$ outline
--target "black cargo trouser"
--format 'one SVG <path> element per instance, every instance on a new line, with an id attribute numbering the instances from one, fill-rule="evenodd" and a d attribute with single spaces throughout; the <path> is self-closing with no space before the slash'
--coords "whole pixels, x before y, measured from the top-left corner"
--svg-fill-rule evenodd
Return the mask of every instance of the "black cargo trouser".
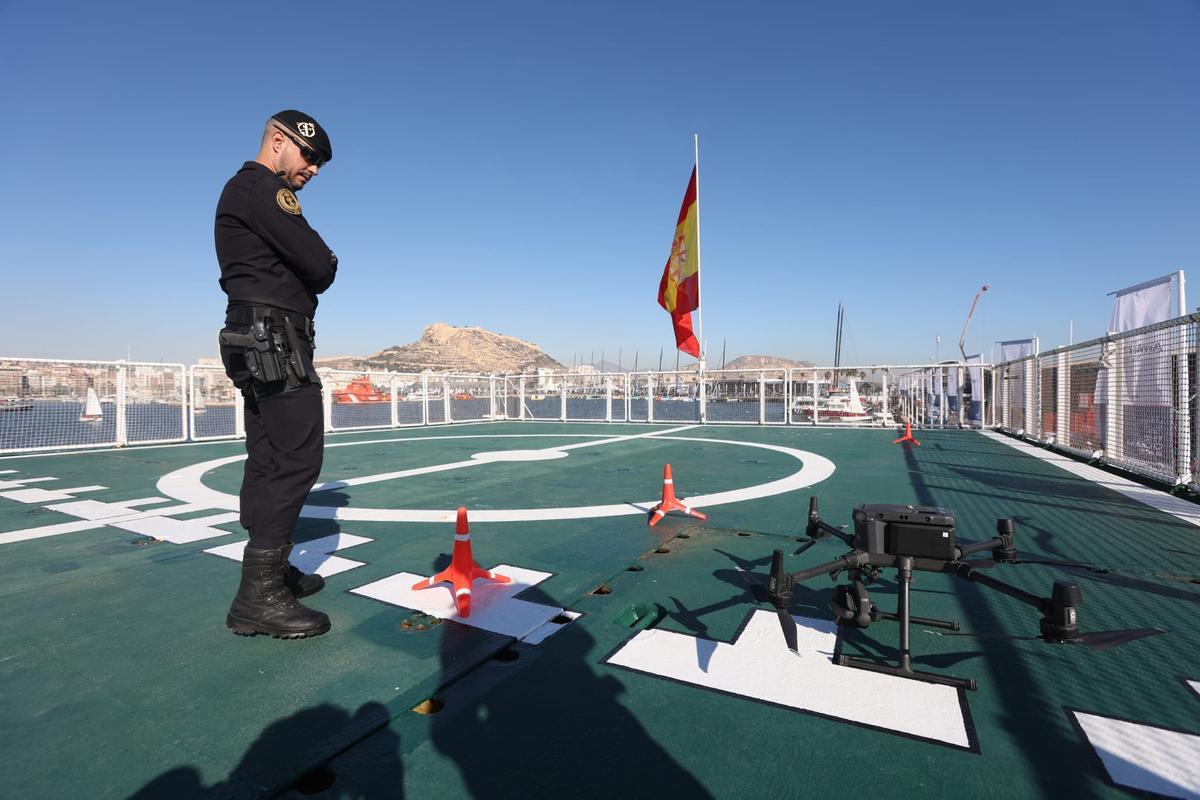
<path id="1" fill-rule="evenodd" d="M 286 383 L 264 384 L 251 381 L 240 348 L 221 347 L 221 356 L 228 376 L 243 391 L 247 457 L 240 494 L 240 523 L 247 530 L 251 548 L 275 549 L 290 543 L 292 532 L 308 494 L 320 473 L 323 457 L 324 418 L 320 383 L 317 379 L 308 342 L 303 342 L 300 353 L 312 382 L 298 383 L 292 374 Z M 244 332 L 249 327 L 226 325 L 230 329 Z"/>

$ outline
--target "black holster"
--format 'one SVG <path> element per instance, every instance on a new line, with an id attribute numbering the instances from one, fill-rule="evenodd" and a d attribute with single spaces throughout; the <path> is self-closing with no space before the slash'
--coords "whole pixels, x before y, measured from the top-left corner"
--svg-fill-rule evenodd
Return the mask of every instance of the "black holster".
<path id="1" fill-rule="evenodd" d="M 303 384 L 319 382 L 306 363 L 306 357 L 311 360 L 314 332 L 311 320 L 298 314 L 264 306 L 233 308 L 227 314 L 226 327 L 219 332 L 219 345 L 228 376 L 243 393 L 251 391 L 257 396 L 285 392 Z M 308 351 L 303 350 L 297 326 L 304 335 Z"/>

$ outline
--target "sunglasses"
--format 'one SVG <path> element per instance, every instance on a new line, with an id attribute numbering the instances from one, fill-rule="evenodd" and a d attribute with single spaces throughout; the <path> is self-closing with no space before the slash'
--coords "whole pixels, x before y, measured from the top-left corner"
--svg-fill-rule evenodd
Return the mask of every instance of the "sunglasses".
<path id="1" fill-rule="evenodd" d="M 277 130 L 297 145 L 302 157 L 310 165 L 320 168 L 325 163 L 325 159 L 304 143 L 283 129 L 276 127 Z"/>

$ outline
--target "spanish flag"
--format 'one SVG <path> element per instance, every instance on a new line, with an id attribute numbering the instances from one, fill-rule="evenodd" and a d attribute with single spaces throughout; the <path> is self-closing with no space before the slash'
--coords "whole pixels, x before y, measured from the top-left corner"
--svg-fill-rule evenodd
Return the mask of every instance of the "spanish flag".
<path id="1" fill-rule="evenodd" d="M 671 314 L 678 349 L 698 359 L 700 355 L 700 346 L 692 329 L 691 312 L 699 308 L 699 257 L 698 232 L 697 176 L 694 167 L 679 215 L 670 253 L 659 287 L 658 303 Z"/>

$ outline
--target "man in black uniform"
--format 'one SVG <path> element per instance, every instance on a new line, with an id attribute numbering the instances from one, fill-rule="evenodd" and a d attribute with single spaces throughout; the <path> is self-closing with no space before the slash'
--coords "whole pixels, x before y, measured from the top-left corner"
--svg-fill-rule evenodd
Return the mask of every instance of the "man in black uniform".
<path id="1" fill-rule="evenodd" d="M 319 295 L 334 282 L 338 258 L 305 219 L 296 195 L 333 156 L 328 134 L 310 116 L 288 109 L 268 119 L 257 158 L 244 164 L 224 188 L 216 210 L 215 237 L 221 284 L 229 299 L 219 350 L 228 375 L 244 396 L 247 457 L 240 495 L 241 524 L 250 533 L 242 564 L 241 582 L 225 623 L 237 634 L 298 638 L 320 635 L 331 628 L 327 615 L 301 605 L 297 599 L 318 592 L 325 584 L 320 575 L 305 575 L 289 563 L 292 527 L 320 471 L 323 452 L 323 410 L 320 384 L 313 365 L 315 334 L 312 322 Z"/>

